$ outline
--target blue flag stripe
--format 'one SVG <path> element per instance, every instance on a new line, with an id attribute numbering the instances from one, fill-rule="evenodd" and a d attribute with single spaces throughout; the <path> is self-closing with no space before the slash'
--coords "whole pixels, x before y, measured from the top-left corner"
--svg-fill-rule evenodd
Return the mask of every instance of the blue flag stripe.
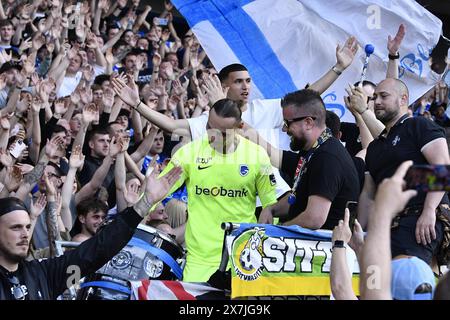
<path id="1" fill-rule="evenodd" d="M 208 20 L 222 37 L 242 64 L 246 66 L 255 84 L 258 88 L 265 98 L 281 98 L 287 93 L 297 90 L 290 74 L 282 64 L 267 41 L 265 37 L 256 24 L 251 18 L 241 7 L 255 0 L 229 0 L 225 1 L 221 0 L 192 0 L 188 1 L 178 0 L 171 1 L 186 19 L 191 27 L 204 20 Z"/>

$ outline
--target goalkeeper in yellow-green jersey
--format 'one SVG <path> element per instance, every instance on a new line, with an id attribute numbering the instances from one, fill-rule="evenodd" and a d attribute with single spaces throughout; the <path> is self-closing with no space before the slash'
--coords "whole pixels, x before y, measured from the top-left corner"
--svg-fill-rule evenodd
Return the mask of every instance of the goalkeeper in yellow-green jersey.
<path id="1" fill-rule="evenodd" d="M 221 259 L 222 247 L 224 233 L 221 227 L 221 222 L 248 223 L 256 223 L 255 209 L 256 197 L 258 195 L 264 208 L 277 202 L 275 187 L 276 183 L 268 155 L 262 147 L 238 135 L 237 131 L 242 127 L 241 111 L 237 103 L 228 99 L 223 99 L 216 102 L 210 111 L 207 126 L 207 133 L 202 138 L 189 143 L 179 149 L 173 156 L 170 162 L 161 175 L 166 174 L 174 165 L 179 166 L 184 170 L 181 177 L 172 188 L 169 194 L 186 182 L 188 193 L 188 217 L 185 236 L 187 251 L 186 265 L 183 274 L 183 281 L 194 282 L 205 282 L 218 269 Z"/>

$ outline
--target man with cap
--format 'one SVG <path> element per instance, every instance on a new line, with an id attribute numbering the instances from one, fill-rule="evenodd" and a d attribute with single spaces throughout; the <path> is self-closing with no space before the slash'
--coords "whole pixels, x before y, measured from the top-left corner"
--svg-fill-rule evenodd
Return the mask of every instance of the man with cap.
<path id="1" fill-rule="evenodd" d="M 76 267 L 80 272 L 80 278 L 94 272 L 112 258 L 126 245 L 133 235 L 135 229 L 154 203 L 159 202 L 179 177 L 182 170 L 177 166 L 162 178 L 156 178 L 156 174 L 148 175 L 145 193 L 135 205 L 124 210 L 111 223 L 107 224 L 90 239 L 85 241 L 77 248 L 67 252 L 57 258 L 39 261 L 25 261 L 28 252 L 31 224 L 29 214 L 23 202 L 16 198 L 0 198 L 0 300 L 54 300 L 73 283 L 67 283 L 68 278 L 74 274 L 69 271 Z"/>

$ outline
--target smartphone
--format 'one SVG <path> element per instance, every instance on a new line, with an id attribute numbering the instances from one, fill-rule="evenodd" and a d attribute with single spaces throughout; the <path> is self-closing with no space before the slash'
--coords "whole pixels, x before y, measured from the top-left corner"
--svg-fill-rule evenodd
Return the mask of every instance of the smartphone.
<path id="1" fill-rule="evenodd" d="M 17 140 L 13 149 L 9 151 L 11 152 L 10 153 L 13 157 L 17 159 L 21 154 L 24 149 L 26 149 L 27 146 L 26 145 L 22 140 Z"/>
<path id="2" fill-rule="evenodd" d="M 355 221 L 357 217 L 357 212 L 358 202 L 354 201 L 348 201 L 346 204 L 346 208 L 348 208 L 350 214 L 349 217 L 349 225 L 350 229 L 352 232 L 353 233 Z"/>
<path id="3" fill-rule="evenodd" d="M 406 189 L 414 189 L 420 192 L 446 191 L 450 191 L 450 165 L 414 165 L 409 168 L 406 174 L 405 178 L 406 184 Z"/>
<path id="4" fill-rule="evenodd" d="M 156 18 L 157 24 L 161 26 L 167 26 L 168 24 L 168 19 L 164 18 Z"/>

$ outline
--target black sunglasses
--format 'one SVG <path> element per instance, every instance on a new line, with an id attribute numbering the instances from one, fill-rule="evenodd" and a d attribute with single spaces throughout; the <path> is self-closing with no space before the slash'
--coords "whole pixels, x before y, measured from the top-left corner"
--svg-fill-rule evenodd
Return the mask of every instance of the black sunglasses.
<path id="1" fill-rule="evenodd" d="M 310 116 L 302 116 L 304 117 L 300 117 L 288 120 L 283 120 L 285 128 L 289 128 L 292 123 L 296 122 L 301 121 L 307 118 L 313 118 L 311 119 L 316 120 L 316 117 Z"/>

